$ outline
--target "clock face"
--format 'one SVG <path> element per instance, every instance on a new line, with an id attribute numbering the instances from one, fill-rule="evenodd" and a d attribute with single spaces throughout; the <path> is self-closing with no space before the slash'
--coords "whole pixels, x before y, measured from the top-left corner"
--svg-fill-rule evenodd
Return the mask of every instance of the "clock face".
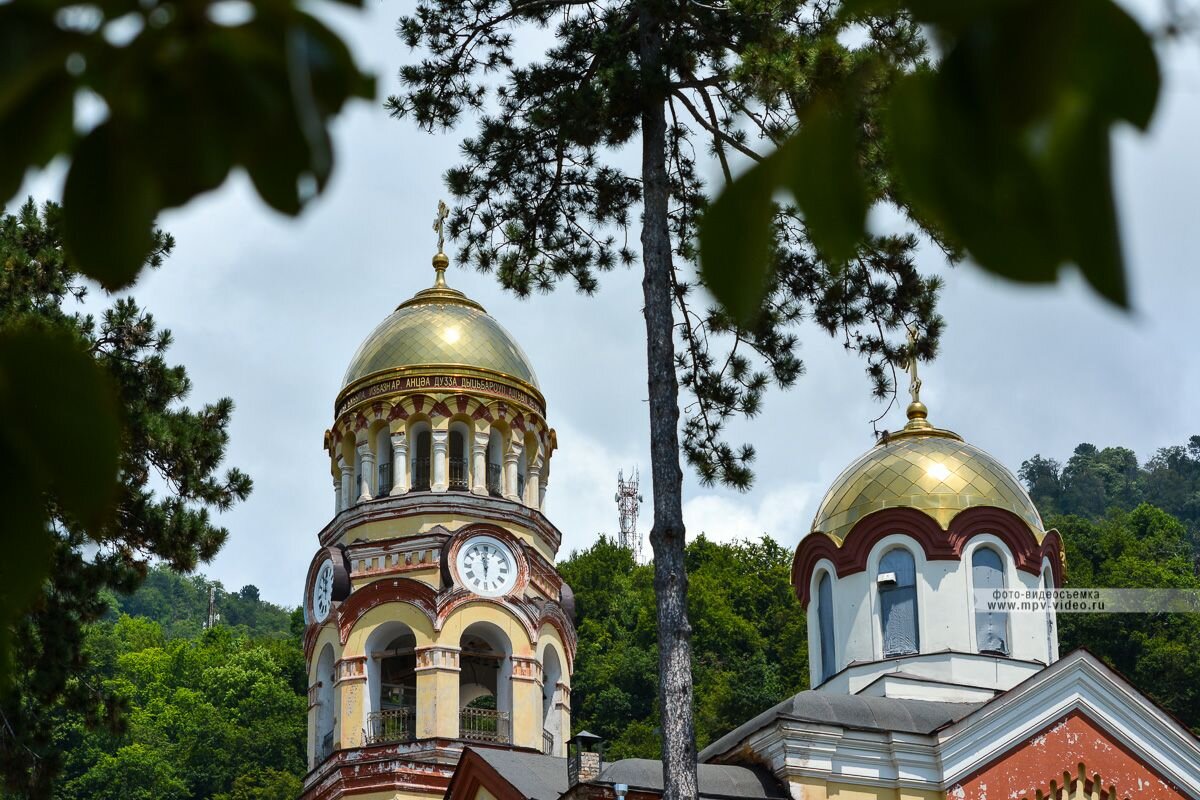
<path id="1" fill-rule="evenodd" d="M 508 593 L 516 585 L 517 571 L 515 558 L 508 546 L 493 537 L 487 536 L 476 536 L 466 541 L 458 551 L 457 560 L 457 568 L 459 579 L 464 586 L 479 595 L 487 597 L 499 597 Z"/>
<path id="2" fill-rule="evenodd" d="M 323 622 L 328 618 L 332 605 L 332 595 L 334 579 L 334 565 L 332 559 L 326 559 L 319 568 L 314 581 L 312 592 L 312 609 L 315 622 L 319 623 Z"/>

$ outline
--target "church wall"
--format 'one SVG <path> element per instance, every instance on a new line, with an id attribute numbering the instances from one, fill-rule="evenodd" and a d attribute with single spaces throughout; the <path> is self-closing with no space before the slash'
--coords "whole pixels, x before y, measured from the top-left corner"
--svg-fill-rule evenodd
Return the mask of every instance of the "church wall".
<path id="1" fill-rule="evenodd" d="M 789 789 L 793 800 L 942 800 L 947 796 L 940 791 L 908 788 L 896 788 L 858 785 L 838 782 L 825 781 L 819 778 L 803 777 L 789 780 Z"/>
<path id="2" fill-rule="evenodd" d="M 877 581 L 880 559 L 891 549 L 902 546 L 913 556 L 916 572 L 919 653 L 957 652 L 978 653 L 973 603 L 971 558 L 978 547 L 990 547 L 1002 556 L 1006 589 L 1040 589 L 1041 577 L 1019 569 L 1004 542 L 992 534 L 977 534 L 965 546 L 961 559 L 928 559 L 922 547 L 909 536 L 899 532 L 881 538 L 871 549 L 865 570 L 839 577 L 833 564 L 827 558 L 818 561 L 810 576 L 810 596 L 816 598 L 819 577 L 827 571 L 832 577 L 834 636 L 837 668 L 853 663 L 879 662 L 885 659 L 881 625 L 882 605 Z M 1047 663 L 1053 655 L 1054 637 L 1048 636 L 1046 616 L 1041 613 L 1009 613 L 1008 618 L 1009 658 Z M 820 639 L 817 602 L 810 602 L 807 609 L 808 623 L 811 685 L 821 685 Z M 1019 668 L 1010 676 L 1001 676 L 995 688 L 1009 688 L 1028 672 Z M 994 681 L 985 679 L 983 686 L 992 686 Z M 1008 677 L 1017 678 L 1009 684 Z"/>

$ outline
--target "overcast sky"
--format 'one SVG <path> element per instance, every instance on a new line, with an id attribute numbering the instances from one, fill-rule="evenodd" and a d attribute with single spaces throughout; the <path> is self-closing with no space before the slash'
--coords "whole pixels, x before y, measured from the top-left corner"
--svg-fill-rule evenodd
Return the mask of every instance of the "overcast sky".
<path id="1" fill-rule="evenodd" d="M 329 467 L 321 446 L 345 368 L 360 341 L 400 302 L 431 283 L 432 223 L 444 170 L 456 163 L 460 134 L 428 135 L 387 116 L 379 103 L 355 103 L 335 124 L 338 165 L 330 188 L 296 221 L 267 210 L 243 175 L 160 220 L 179 242 L 166 267 L 143 278 L 132 294 L 176 335 L 170 357 L 186 366 L 195 386 L 192 405 L 230 396 L 236 403 L 227 462 L 248 471 L 256 484 L 251 498 L 220 518 L 232 533 L 222 553 L 202 570 L 232 590 L 252 582 L 268 600 L 291 606 L 301 601 L 304 572 L 334 505 Z M 1149 137 L 1121 134 L 1117 144 L 1117 185 L 1136 310 L 1125 314 L 1108 305 L 1071 273 L 1056 286 L 1032 288 L 1001 282 L 968 265 L 948 270 L 934 252 L 925 253 L 923 267 L 947 280 L 940 308 L 948 323 L 939 360 L 923 367 L 923 395 L 934 422 L 989 450 L 1013 471 L 1035 452 L 1064 460 L 1079 441 L 1132 447 L 1142 458 L 1199 432 L 1200 358 L 1196 335 L 1200 292 L 1200 157 L 1200 48 L 1193 42 L 1166 51 L 1166 86 Z M 579 297 L 569 288 L 522 302 L 502 292 L 492 278 L 452 267 L 448 281 L 481 302 L 520 342 L 535 366 L 559 440 L 547 498 L 547 515 L 565 534 L 562 555 L 616 529 L 615 480 L 619 468 L 648 470 L 648 428 L 640 272 L 605 275 L 597 296 Z M 806 374 L 788 394 L 770 393 L 761 417 L 730 432 L 758 446 L 757 484 L 746 494 L 703 488 L 689 475 L 684 498 L 689 533 L 725 539 L 769 534 L 791 548 L 807 530 L 823 491 L 850 460 L 872 445 L 870 419 L 879 413 L 860 362 L 811 325 L 802 331 Z M 395 72 L 408 56 L 392 28 L 409 3 L 371 0 L 362 14 L 339 7 L 326 13 L 365 65 L 379 76 L 379 98 L 396 90 Z M 42 199 L 60 194 L 61 168 L 30 179 L 23 191 Z M 905 421 L 899 408 L 881 425 L 895 429 Z M 638 526 L 649 531 L 649 501 Z"/>

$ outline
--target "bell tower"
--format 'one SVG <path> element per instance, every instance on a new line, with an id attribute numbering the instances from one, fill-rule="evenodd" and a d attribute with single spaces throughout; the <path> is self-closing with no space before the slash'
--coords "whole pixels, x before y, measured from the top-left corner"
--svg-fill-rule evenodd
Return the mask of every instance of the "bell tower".
<path id="1" fill-rule="evenodd" d="M 556 440 L 534 372 L 519 344 L 479 304 L 445 283 L 449 258 L 442 252 L 443 204 L 434 226 L 440 237 L 433 285 L 400 304 L 366 339 L 350 361 L 324 442 L 332 477 L 334 515 L 321 531 L 305 582 L 305 651 L 309 682 L 308 749 L 310 771 L 305 781 L 303 799 L 440 797 L 466 744 L 563 756 L 570 733 L 570 678 L 575 649 L 572 595 L 553 565 L 562 535 L 542 512 Z"/>

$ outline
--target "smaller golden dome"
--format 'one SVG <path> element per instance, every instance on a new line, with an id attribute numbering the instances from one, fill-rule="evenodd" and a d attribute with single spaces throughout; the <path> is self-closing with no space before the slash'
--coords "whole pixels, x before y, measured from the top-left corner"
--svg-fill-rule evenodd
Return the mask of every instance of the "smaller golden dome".
<path id="1" fill-rule="evenodd" d="M 955 433 L 932 426 L 926 419 L 927 412 L 923 404 L 915 401 L 909 408 L 910 423 L 901 431 L 884 437 L 875 447 L 853 462 L 834 482 L 819 507 L 811 531 L 826 533 L 840 543 L 859 520 L 876 511 L 888 508 L 912 508 L 931 516 L 945 530 L 955 515 L 969 507 L 986 506 L 1006 509 L 1024 520 L 1039 541 L 1044 533 L 1042 521 L 1031 499 L 1012 473 L 988 453 L 964 441 Z"/>

